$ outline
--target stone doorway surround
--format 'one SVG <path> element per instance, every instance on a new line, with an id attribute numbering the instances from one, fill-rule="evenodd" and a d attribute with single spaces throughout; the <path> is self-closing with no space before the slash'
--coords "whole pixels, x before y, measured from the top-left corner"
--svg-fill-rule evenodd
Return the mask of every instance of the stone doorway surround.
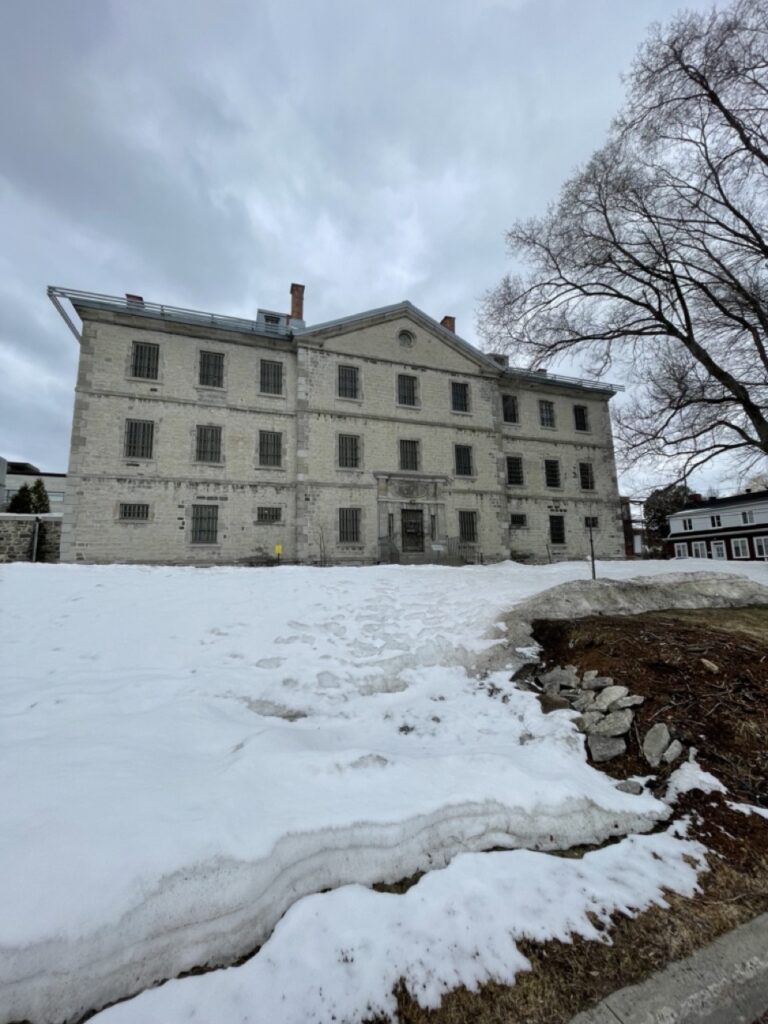
<path id="1" fill-rule="evenodd" d="M 379 537 L 388 543 L 393 559 L 395 554 L 401 563 L 420 563 L 438 561 L 445 549 L 446 531 L 445 494 L 448 482 L 448 476 L 404 472 L 374 472 L 377 486 Z M 415 549 L 414 534 L 410 533 L 410 543 L 403 531 L 404 524 L 415 524 L 417 512 L 421 512 L 423 542 L 420 550 Z"/>

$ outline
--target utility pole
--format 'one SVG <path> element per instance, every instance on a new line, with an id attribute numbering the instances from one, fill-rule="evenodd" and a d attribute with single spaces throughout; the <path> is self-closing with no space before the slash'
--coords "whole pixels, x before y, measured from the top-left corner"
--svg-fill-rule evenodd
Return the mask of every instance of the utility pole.
<path id="1" fill-rule="evenodd" d="M 590 515 L 587 519 L 588 524 L 590 548 L 591 570 L 592 579 L 595 580 L 596 578 L 595 558 L 593 538 L 593 517 Z"/>

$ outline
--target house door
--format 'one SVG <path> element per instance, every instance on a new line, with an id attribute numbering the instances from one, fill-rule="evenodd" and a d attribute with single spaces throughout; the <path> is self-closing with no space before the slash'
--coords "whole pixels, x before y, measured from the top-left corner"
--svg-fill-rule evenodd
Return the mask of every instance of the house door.
<path id="1" fill-rule="evenodd" d="M 712 559 L 717 560 L 725 560 L 726 558 L 725 541 L 713 541 L 711 545 Z"/>
<path id="2" fill-rule="evenodd" d="M 419 509 L 403 509 L 401 513 L 402 552 L 424 552 L 424 526 L 423 511 Z"/>

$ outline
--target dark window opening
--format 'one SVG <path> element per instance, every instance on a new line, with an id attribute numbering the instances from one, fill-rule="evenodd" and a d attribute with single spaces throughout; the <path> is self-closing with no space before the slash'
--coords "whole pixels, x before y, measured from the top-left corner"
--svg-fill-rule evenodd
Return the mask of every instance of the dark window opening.
<path id="1" fill-rule="evenodd" d="M 191 544 L 213 544 L 217 542 L 218 522 L 218 505 L 192 505 Z"/>
<path id="2" fill-rule="evenodd" d="M 519 456 L 509 456 L 506 461 L 507 463 L 507 483 L 510 485 L 524 485 L 523 459 Z"/>
<path id="3" fill-rule="evenodd" d="M 527 527 L 527 514 L 512 513 L 510 516 L 510 529 L 522 529 Z"/>
<path id="4" fill-rule="evenodd" d="M 516 396 L 506 394 L 502 395 L 503 417 L 504 422 L 515 423 L 519 423 L 519 417 L 518 400 Z"/>
<path id="5" fill-rule="evenodd" d="M 461 445 L 455 445 L 455 475 L 469 476 L 473 476 L 472 457 L 472 450 L 471 446 Z"/>
<path id="6" fill-rule="evenodd" d="M 468 543 L 477 543 L 477 511 L 459 511 L 459 537 L 460 541 Z"/>
<path id="7" fill-rule="evenodd" d="M 585 529 L 597 529 L 599 520 L 597 516 L 585 516 Z"/>
<path id="8" fill-rule="evenodd" d="M 282 434 L 278 432 L 266 431 L 259 431 L 259 464 L 263 466 L 281 466 L 282 460 Z"/>
<path id="9" fill-rule="evenodd" d="M 575 405 L 573 408 L 575 429 L 582 432 L 589 431 L 588 410 L 586 406 L 580 405 Z"/>
<path id="10" fill-rule="evenodd" d="M 126 458 L 152 459 L 153 454 L 154 422 L 128 419 L 125 423 L 124 454 Z"/>
<path id="11" fill-rule="evenodd" d="M 133 342 L 131 369 L 131 375 L 137 378 L 158 380 L 159 356 L 159 344 L 144 342 Z"/>
<path id="12" fill-rule="evenodd" d="M 282 519 L 282 508 L 278 506 L 261 506 L 257 508 L 257 523 L 279 523 Z"/>
<path id="13" fill-rule="evenodd" d="M 545 482 L 547 487 L 557 488 L 561 487 L 560 468 L 559 460 L 545 460 Z"/>
<path id="14" fill-rule="evenodd" d="M 397 381 L 398 385 L 397 389 L 398 397 L 398 404 L 409 406 L 416 406 L 418 398 L 417 378 L 415 376 L 399 374 Z"/>
<path id="15" fill-rule="evenodd" d="M 361 510 L 358 508 L 339 508 L 339 537 L 340 543 L 360 543 L 361 530 L 360 532 Z"/>
<path id="16" fill-rule="evenodd" d="M 403 552 L 424 552 L 424 518 L 422 509 L 402 509 L 401 514 L 401 539 Z"/>
<path id="17" fill-rule="evenodd" d="M 539 400 L 540 425 L 546 427 L 555 427 L 556 423 L 555 416 L 555 409 L 553 401 Z"/>
<path id="18" fill-rule="evenodd" d="M 549 522 L 550 540 L 552 544 L 559 545 L 565 544 L 565 521 L 563 516 L 555 515 L 549 515 Z"/>
<path id="19" fill-rule="evenodd" d="M 338 463 L 340 468 L 358 468 L 360 464 L 360 439 L 358 435 L 352 435 L 340 434 L 338 437 Z"/>
<path id="20" fill-rule="evenodd" d="M 359 371 L 357 367 L 345 365 L 338 366 L 338 396 L 344 398 L 357 399 L 359 396 Z"/>
<path id="21" fill-rule="evenodd" d="M 400 440 L 399 444 L 400 450 L 400 469 L 407 471 L 417 471 L 419 468 L 419 442 L 416 440 Z"/>
<path id="22" fill-rule="evenodd" d="M 579 467 L 580 485 L 583 490 L 594 490 L 595 486 L 593 467 L 591 463 L 587 462 L 580 462 Z"/>
<path id="23" fill-rule="evenodd" d="M 464 412 L 469 412 L 469 384 L 455 381 L 451 383 L 451 391 L 452 407 L 453 411 Z"/>
<path id="24" fill-rule="evenodd" d="M 218 426 L 196 426 L 196 461 L 206 463 L 220 463 L 222 459 L 222 428 Z"/>
<path id="25" fill-rule="evenodd" d="M 282 395 L 283 391 L 283 367 L 281 362 L 265 360 L 261 360 L 260 367 L 260 392 L 267 394 Z"/>
<path id="26" fill-rule="evenodd" d="M 224 356 L 222 353 L 207 351 L 200 351 L 199 376 L 199 385 L 204 386 L 222 388 L 224 379 Z"/>
<path id="27" fill-rule="evenodd" d="M 129 521 L 147 521 L 149 518 L 149 504 L 141 503 L 121 503 L 119 507 L 119 519 Z"/>

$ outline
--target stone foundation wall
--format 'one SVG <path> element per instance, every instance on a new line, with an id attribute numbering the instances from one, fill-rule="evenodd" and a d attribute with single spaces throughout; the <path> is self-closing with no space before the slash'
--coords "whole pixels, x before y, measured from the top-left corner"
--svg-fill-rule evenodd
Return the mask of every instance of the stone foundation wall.
<path id="1" fill-rule="evenodd" d="M 37 555 L 36 560 L 40 562 L 58 562 L 61 537 L 61 516 L 56 514 L 40 516 L 4 513 L 0 515 L 0 563 L 23 561 L 31 561 L 36 518 L 40 520 L 39 525 Z"/>

